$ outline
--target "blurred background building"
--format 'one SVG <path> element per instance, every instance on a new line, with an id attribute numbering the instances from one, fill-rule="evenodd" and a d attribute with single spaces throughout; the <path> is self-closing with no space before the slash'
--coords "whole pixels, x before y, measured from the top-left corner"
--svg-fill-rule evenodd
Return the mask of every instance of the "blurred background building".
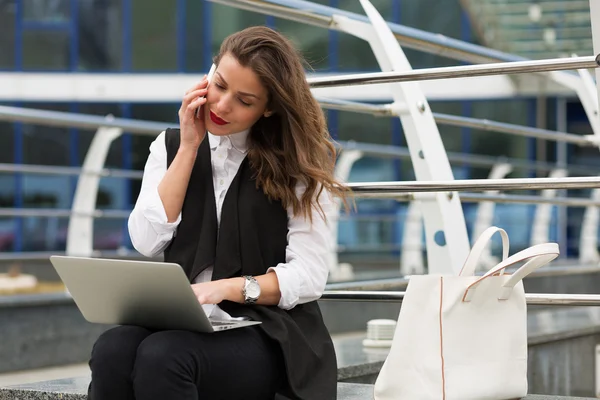
<path id="1" fill-rule="evenodd" d="M 0 0 L 0 77 L 30 81 L 40 74 L 57 74 L 55 83 L 39 87 L 39 97 L 17 91 L 7 96 L 0 82 L 0 104 L 47 110 L 120 117 L 176 124 L 179 103 L 170 97 L 160 101 L 163 79 L 185 75 L 200 78 L 209 68 L 222 40 L 229 34 L 252 25 L 263 24 L 274 27 L 290 37 L 302 51 L 316 74 L 380 70 L 368 43 L 346 34 L 198 0 Z M 547 58 L 593 54 L 588 1 L 496 0 L 372 0 L 386 20 L 530 58 Z M 477 88 L 477 100 L 442 82 L 433 82 L 427 87 L 439 89 L 429 99 L 433 111 L 591 135 L 592 131 L 579 100 L 572 94 L 547 93 L 535 96 L 506 97 L 483 87 Z M 600 158 L 596 149 L 453 127 L 443 126 L 439 129 L 448 152 L 582 167 L 587 174 L 596 174 L 600 167 Z M 397 263 L 407 205 L 389 200 L 359 200 L 357 213 L 344 217 L 339 235 L 340 260 Z M 0 163 L 80 167 L 93 137 L 94 131 L 0 122 Z M 0 208 L 70 208 L 77 177 L 5 173 L 0 173 Z M 36 217 L 0 217 L 0 252 L 64 251 L 68 218 Z M 330 130 L 336 140 L 405 146 L 400 120 L 337 111 L 326 111 Z M 89 100 L 95 96 L 83 85 L 72 89 L 86 101 L 69 101 L 51 96 L 56 87 L 70 84 L 64 73 L 98 75 L 98 79 L 111 80 L 130 76 L 147 77 L 144 89 L 153 99 L 133 102 Z M 413 180 L 414 176 L 410 161 L 366 156 L 356 162 L 349 181 Z M 113 143 L 106 164 L 108 168 L 142 171 L 153 137 L 125 134 Z M 528 246 L 534 205 L 498 204 L 494 220 L 508 231 L 516 249 Z M 141 181 L 103 177 L 97 201 L 98 208 L 126 210 L 133 208 Z M 551 239 L 560 241 L 563 253 L 575 258 L 583 209 L 568 208 L 568 217 L 553 213 Z M 95 250 L 131 249 L 125 221 L 117 219 L 95 219 Z M 457 65 L 457 61 L 408 49 L 404 50 L 414 68 Z M 488 177 L 489 168 L 453 162 L 454 176 L 459 179 Z M 315 3 L 363 14 L 358 0 L 320 0 Z M 509 177 L 539 176 L 534 169 L 516 168 Z M 464 204 L 468 226 L 471 230 L 476 205 Z M 589 198 L 589 192 L 581 191 L 580 196 Z"/>

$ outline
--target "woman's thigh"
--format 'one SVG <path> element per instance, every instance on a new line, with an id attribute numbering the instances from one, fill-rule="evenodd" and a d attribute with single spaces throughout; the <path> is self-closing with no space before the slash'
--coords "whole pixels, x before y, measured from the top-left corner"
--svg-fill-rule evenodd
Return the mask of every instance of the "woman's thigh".
<path id="1" fill-rule="evenodd" d="M 131 376 L 136 357 L 137 350 L 141 342 L 153 332 L 144 328 L 132 326 L 119 326 L 106 331 L 98 338 L 93 347 L 89 363 L 92 374 L 92 380 L 88 390 L 88 398 L 96 400 L 110 399 L 115 400 L 133 400 L 134 396 Z"/>
<path id="2" fill-rule="evenodd" d="M 285 378 L 284 363 L 278 345 L 267 337 L 258 327 L 246 327 L 214 333 L 197 333 L 185 331 L 164 331 L 154 333 L 146 338 L 139 346 L 134 369 L 134 388 L 142 390 L 150 390 L 138 387 L 136 380 L 151 386 L 165 376 L 171 376 L 176 380 L 185 375 L 186 379 L 182 385 L 195 383 L 199 399 L 225 399 L 230 400 L 241 399 L 248 400 L 273 398 Z"/>
<path id="3" fill-rule="evenodd" d="M 92 349 L 92 356 L 90 362 L 92 369 L 95 363 L 107 364 L 117 364 L 120 366 L 127 365 L 131 368 L 134 363 L 138 347 L 142 341 L 152 334 L 152 331 L 141 327 L 133 326 L 118 326 L 102 333 L 96 341 Z"/>

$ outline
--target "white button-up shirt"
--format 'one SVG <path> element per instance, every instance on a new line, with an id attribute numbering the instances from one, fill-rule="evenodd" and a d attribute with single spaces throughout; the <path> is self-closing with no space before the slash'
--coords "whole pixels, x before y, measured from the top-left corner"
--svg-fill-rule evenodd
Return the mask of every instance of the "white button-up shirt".
<path id="1" fill-rule="evenodd" d="M 327 260 L 334 249 L 331 232 L 327 224 L 314 206 L 312 212 L 313 223 L 301 216 L 294 216 L 291 207 L 288 210 L 288 231 L 285 263 L 266 267 L 277 274 L 281 296 L 278 306 L 283 309 L 290 309 L 297 305 L 318 299 L 322 294 L 327 280 L 328 270 Z M 129 232 L 134 248 L 146 257 L 154 257 L 162 253 L 176 234 L 177 228 L 181 220 L 181 212 L 175 222 L 169 223 L 162 202 L 158 193 L 158 186 L 167 171 L 167 157 L 164 131 L 150 144 L 150 154 L 145 165 L 142 184 L 139 196 L 128 221 Z M 217 216 L 218 223 L 220 223 L 222 206 L 227 191 L 247 153 L 247 131 L 225 136 L 216 136 L 209 133 L 205 139 L 209 140 Z M 208 317 L 219 319 L 232 318 L 216 305 L 202 305 Z M 330 215 L 334 209 L 334 203 L 330 196 L 324 192 L 318 199 L 326 215 Z M 211 281 L 213 268 L 206 268 L 196 279 L 194 283 Z M 300 186 L 295 189 L 299 197 L 304 189 Z"/>

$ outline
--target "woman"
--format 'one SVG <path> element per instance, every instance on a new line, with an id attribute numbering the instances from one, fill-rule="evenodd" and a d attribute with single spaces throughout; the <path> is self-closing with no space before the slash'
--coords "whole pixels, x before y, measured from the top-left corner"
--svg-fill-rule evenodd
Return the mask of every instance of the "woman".
<path id="1" fill-rule="evenodd" d="M 226 38 L 215 61 L 217 70 L 209 85 L 206 77 L 186 93 L 179 112 L 180 130 L 170 129 L 160 134 L 150 147 L 150 155 L 145 168 L 141 192 L 128 222 L 134 248 L 149 257 L 165 252 L 165 260 L 182 266 L 198 299 L 209 317 L 216 319 L 244 318 L 263 322 L 259 325 L 209 334 L 180 331 L 154 331 L 126 325 L 103 333 L 92 350 L 90 396 L 93 400 L 114 399 L 245 399 L 272 399 L 277 392 L 294 399 L 336 399 L 337 371 L 334 349 L 317 304 L 328 278 L 327 253 L 332 250 L 326 215 L 333 206 L 332 196 L 344 197 L 347 189 L 333 179 L 335 153 L 322 112 L 309 90 L 300 56 L 287 39 L 267 27 L 253 27 Z"/>

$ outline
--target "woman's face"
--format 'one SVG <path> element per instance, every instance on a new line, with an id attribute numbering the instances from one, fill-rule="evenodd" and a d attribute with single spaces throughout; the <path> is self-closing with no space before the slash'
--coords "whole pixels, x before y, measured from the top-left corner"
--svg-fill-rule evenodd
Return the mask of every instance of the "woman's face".
<path id="1" fill-rule="evenodd" d="M 223 55 L 208 87 L 207 100 L 204 110 L 206 127 L 213 135 L 227 135 L 249 129 L 267 110 L 268 94 L 267 90 L 261 83 L 255 72 L 250 68 L 241 66 L 231 54 L 227 53 Z"/>

